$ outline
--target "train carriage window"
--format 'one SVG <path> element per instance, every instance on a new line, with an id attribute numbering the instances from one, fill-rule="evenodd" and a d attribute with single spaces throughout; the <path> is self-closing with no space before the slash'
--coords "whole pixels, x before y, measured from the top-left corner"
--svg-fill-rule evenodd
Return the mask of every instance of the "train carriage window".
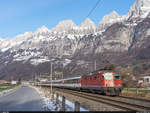
<path id="1" fill-rule="evenodd" d="M 74 83 L 78 83 L 78 79 L 72 79 L 70 80 L 65 80 L 65 83 L 70 84 Z"/>
<path id="2" fill-rule="evenodd" d="M 73 82 L 74 83 L 78 83 L 78 79 L 74 79 Z"/>
<path id="3" fill-rule="evenodd" d="M 74 80 L 70 80 L 70 83 L 74 83 Z"/>
<path id="4" fill-rule="evenodd" d="M 65 80 L 65 83 L 68 83 L 70 81 Z"/>
<path id="5" fill-rule="evenodd" d="M 74 83 L 74 80 L 71 80 L 71 83 Z"/>
<path id="6" fill-rule="evenodd" d="M 73 78 L 72 83 L 75 83 L 75 80 Z"/>
<path id="7" fill-rule="evenodd" d="M 75 83 L 78 83 L 78 80 L 76 78 Z"/>
<path id="8" fill-rule="evenodd" d="M 78 83 L 78 79 L 76 79 L 76 83 Z"/>

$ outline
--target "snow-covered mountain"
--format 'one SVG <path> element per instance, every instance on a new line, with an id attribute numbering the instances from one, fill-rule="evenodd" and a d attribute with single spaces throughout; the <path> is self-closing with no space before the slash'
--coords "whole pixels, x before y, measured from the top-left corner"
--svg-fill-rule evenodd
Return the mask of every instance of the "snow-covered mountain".
<path id="1" fill-rule="evenodd" d="M 103 30 L 107 28 L 109 26 L 115 23 L 119 22 L 123 22 L 125 20 L 125 16 L 122 16 L 118 15 L 118 13 L 114 11 L 111 12 L 111 13 L 103 17 L 99 24 L 98 29 L 99 30 Z"/>
<path id="2" fill-rule="evenodd" d="M 50 30 L 45 26 L 40 27 L 42 28 L 37 29 L 36 33 L 38 34 L 45 33 L 49 32 Z"/>
<path id="3" fill-rule="evenodd" d="M 127 16 L 130 17 L 135 18 L 139 17 L 138 18 L 140 17 L 141 18 L 147 18 L 145 17 L 149 14 L 150 10 L 150 0 L 136 0 L 136 1 L 133 5 L 133 7 L 132 5 L 129 11 Z"/>
<path id="4" fill-rule="evenodd" d="M 67 72 L 79 74 L 84 71 L 80 69 L 84 69 L 90 71 L 89 66 L 93 65 L 89 62 L 93 62 L 93 60 L 97 60 L 97 65 L 102 66 L 102 62 L 107 59 L 114 63 L 118 62 L 121 64 L 133 61 L 137 58 L 141 59 L 150 58 L 148 53 L 144 57 L 140 56 L 140 53 L 144 51 L 148 52 L 150 35 L 150 16 L 149 12 L 150 4 L 150 0 L 137 0 L 130 9 L 127 15 L 120 15 L 116 13 L 118 12 L 113 11 L 109 14 L 103 17 L 98 26 L 96 26 L 88 17 L 78 26 L 71 20 L 67 20 L 59 22 L 53 29 L 49 29 L 45 26 L 40 27 L 34 32 L 27 32 L 23 34 L 17 36 L 13 38 L 0 39 L 0 77 L 5 76 L 10 74 L 15 75 L 20 72 L 20 74 L 25 75 L 29 74 L 26 69 L 30 70 L 29 73 L 35 73 L 36 68 L 41 65 L 39 72 L 43 71 L 45 72 L 49 71 L 49 64 L 46 64 L 52 61 L 54 62 L 59 71 L 63 67 Z M 133 54 L 128 58 L 125 53 L 135 53 L 136 50 L 136 54 Z M 22 69 L 16 71 L 14 74 L 13 70 L 17 67 Z M 7 69 L 9 73 L 5 71 Z"/>
<path id="5" fill-rule="evenodd" d="M 52 31 L 61 32 L 67 32 L 71 29 L 76 26 L 72 20 L 67 20 L 59 22 L 57 26 L 56 27 L 52 29 Z"/>
<path id="6" fill-rule="evenodd" d="M 93 21 L 92 21 L 88 18 L 87 18 L 81 23 L 80 27 L 82 28 L 89 29 L 96 29 L 96 26 Z"/>

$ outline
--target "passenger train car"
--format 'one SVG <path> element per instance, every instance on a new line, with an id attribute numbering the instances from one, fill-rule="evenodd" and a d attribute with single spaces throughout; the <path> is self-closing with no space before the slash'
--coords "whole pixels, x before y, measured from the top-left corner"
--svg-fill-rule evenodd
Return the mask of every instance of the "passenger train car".
<path id="1" fill-rule="evenodd" d="M 83 90 L 94 92 L 95 92 L 108 95 L 119 95 L 121 93 L 122 87 L 122 82 L 120 78 L 120 74 L 112 71 L 104 70 L 106 71 L 101 71 L 90 73 L 91 74 L 75 77 L 67 78 L 65 79 L 53 80 L 53 87 L 57 87 L 70 89 Z"/>

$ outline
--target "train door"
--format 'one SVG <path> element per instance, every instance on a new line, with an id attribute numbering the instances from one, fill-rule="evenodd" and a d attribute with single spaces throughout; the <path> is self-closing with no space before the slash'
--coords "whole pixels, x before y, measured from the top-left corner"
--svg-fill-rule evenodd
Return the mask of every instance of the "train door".
<path id="1" fill-rule="evenodd" d="M 81 85 L 82 87 L 86 87 L 87 85 L 87 77 L 86 76 L 82 76 L 81 81 Z"/>
<path id="2" fill-rule="evenodd" d="M 98 79 L 96 80 L 98 81 L 97 86 L 102 86 L 102 76 L 99 72 L 97 75 Z"/>

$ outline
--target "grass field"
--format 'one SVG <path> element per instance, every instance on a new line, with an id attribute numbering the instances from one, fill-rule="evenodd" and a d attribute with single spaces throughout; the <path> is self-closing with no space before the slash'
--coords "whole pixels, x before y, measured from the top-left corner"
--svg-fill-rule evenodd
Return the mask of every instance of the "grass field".
<path id="1" fill-rule="evenodd" d="M 18 85 L 5 84 L 0 84 L 0 93 L 2 91 L 11 89 L 17 86 Z"/>
<path id="2" fill-rule="evenodd" d="M 150 89 L 140 88 L 124 88 L 123 91 L 130 92 L 135 92 L 146 93 L 150 93 Z"/>

